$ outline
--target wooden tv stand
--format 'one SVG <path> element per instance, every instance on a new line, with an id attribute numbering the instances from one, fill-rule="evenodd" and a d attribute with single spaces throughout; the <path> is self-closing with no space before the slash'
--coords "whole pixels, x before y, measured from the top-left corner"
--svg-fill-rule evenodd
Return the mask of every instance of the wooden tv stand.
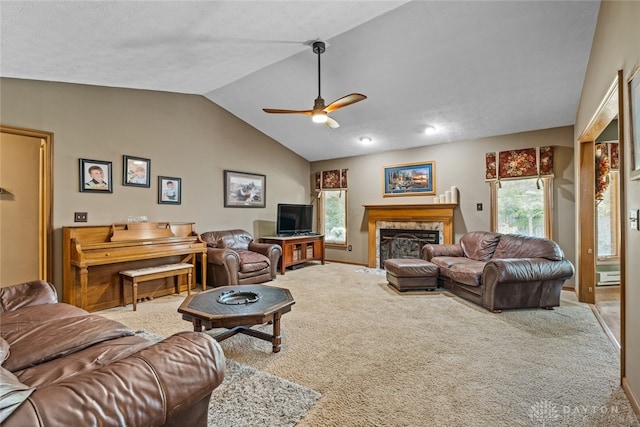
<path id="1" fill-rule="evenodd" d="M 302 236 L 281 237 L 277 236 L 264 237 L 260 239 L 261 242 L 279 244 L 282 248 L 283 252 L 279 262 L 280 273 L 284 276 L 286 267 L 301 264 L 311 261 L 320 261 L 323 265 L 325 264 L 324 243 L 324 235 L 306 235 Z"/>

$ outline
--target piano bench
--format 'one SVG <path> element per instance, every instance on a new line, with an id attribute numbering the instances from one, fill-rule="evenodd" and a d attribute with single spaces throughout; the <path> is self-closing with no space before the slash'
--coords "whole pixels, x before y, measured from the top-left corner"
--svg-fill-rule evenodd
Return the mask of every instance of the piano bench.
<path id="1" fill-rule="evenodd" d="M 137 295 L 138 283 L 151 280 L 170 277 L 178 276 L 183 274 L 187 274 L 187 282 L 188 296 L 191 292 L 193 269 L 193 265 L 186 263 L 177 263 L 175 264 L 168 264 L 151 267 L 137 269 L 125 270 L 118 272 L 122 277 L 122 307 L 126 306 L 125 293 L 127 282 L 131 282 L 133 297 L 133 311 L 137 311 Z M 175 289 L 176 293 L 180 293 L 179 284 L 177 278 L 175 281 Z"/>

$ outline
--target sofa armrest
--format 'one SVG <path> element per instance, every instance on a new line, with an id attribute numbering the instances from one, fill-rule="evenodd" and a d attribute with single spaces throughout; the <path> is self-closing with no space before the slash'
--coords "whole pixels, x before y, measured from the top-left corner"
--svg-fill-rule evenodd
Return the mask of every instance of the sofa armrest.
<path id="1" fill-rule="evenodd" d="M 431 261 L 432 258 L 438 256 L 445 256 L 454 257 L 456 256 L 463 257 L 464 253 L 461 244 L 425 244 L 422 248 L 422 257 L 424 260 Z"/>
<path id="2" fill-rule="evenodd" d="M 123 359 L 90 372 L 39 388 L 3 423 L 3 427 L 56 425 L 85 426 L 89 425 L 112 426 L 131 425 L 160 426 L 165 424 L 199 426 L 207 426 L 207 404 L 212 391 L 224 381 L 225 357 L 218 343 L 211 337 L 203 333 L 193 332 L 184 332 L 175 335 Z M 181 424 L 180 420 L 189 420 Z"/>
<path id="3" fill-rule="evenodd" d="M 13 311 L 22 307 L 46 304 L 53 304 L 58 302 L 57 293 L 54 286 L 50 283 L 42 280 L 35 280 L 7 287 L 0 288 L 0 313 L 4 312 Z"/>
<path id="4" fill-rule="evenodd" d="M 238 253 L 234 250 L 229 248 L 207 248 L 207 259 L 208 263 L 219 265 L 237 265 L 236 271 L 238 271 L 240 263 L 240 257 Z"/>
<path id="5" fill-rule="evenodd" d="M 527 282 L 551 280 L 566 280 L 573 277 L 575 271 L 573 265 L 567 260 L 554 261 L 543 258 L 511 258 L 507 259 L 489 260 L 485 265 L 482 275 L 482 282 L 485 286 L 497 283 L 508 283 L 515 282 L 520 283 Z"/>
<path id="6" fill-rule="evenodd" d="M 248 245 L 248 250 L 259 253 L 267 257 L 272 261 L 277 262 L 280 257 L 282 253 L 282 249 L 279 244 L 267 243 L 262 243 L 253 241 Z"/>

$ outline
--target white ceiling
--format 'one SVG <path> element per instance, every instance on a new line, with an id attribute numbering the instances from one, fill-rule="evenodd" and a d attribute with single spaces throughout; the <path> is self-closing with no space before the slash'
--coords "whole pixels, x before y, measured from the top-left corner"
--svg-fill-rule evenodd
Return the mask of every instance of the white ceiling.
<path id="1" fill-rule="evenodd" d="M 574 123 L 597 18 L 600 1 L 308 1 L 76 1 L 1 1 L 0 5 L 1 31 L 0 76 L 7 77 L 201 94 L 310 161 L 314 161 L 570 125 Z M 320 39 L 328 44 L 322 58 L 322 96 L 327 103 L 353 92 L 365 94 L 368 99 L 331 113 L 341 127 L 332 130 L 303 115 L 276 115 L 264 113 L 261 108 L 311 109 L 318 94 L 317 59 L 308 42 Z M 426 125 L 436 126 L 437 132 L 429 136 L 421 132 Z M 373 138 L 373 144 L 364 147 L 358 139 L 363 135 Z"/>

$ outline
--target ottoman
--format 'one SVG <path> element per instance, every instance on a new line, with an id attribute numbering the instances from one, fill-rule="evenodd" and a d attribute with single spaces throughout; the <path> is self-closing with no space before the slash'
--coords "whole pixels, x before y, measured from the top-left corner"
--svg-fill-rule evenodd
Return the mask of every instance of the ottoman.
<path id="1" fill-rule="evenodd" d="M 439 272 L 439 267 L 428 261 L 421 259 L 387 259 L 384 263 L 384 267 L 386 271 L 386 277 L 390 285 L 402 292 L 409 290 L 433 290 L 437 288 L 437 279 Z"/>

